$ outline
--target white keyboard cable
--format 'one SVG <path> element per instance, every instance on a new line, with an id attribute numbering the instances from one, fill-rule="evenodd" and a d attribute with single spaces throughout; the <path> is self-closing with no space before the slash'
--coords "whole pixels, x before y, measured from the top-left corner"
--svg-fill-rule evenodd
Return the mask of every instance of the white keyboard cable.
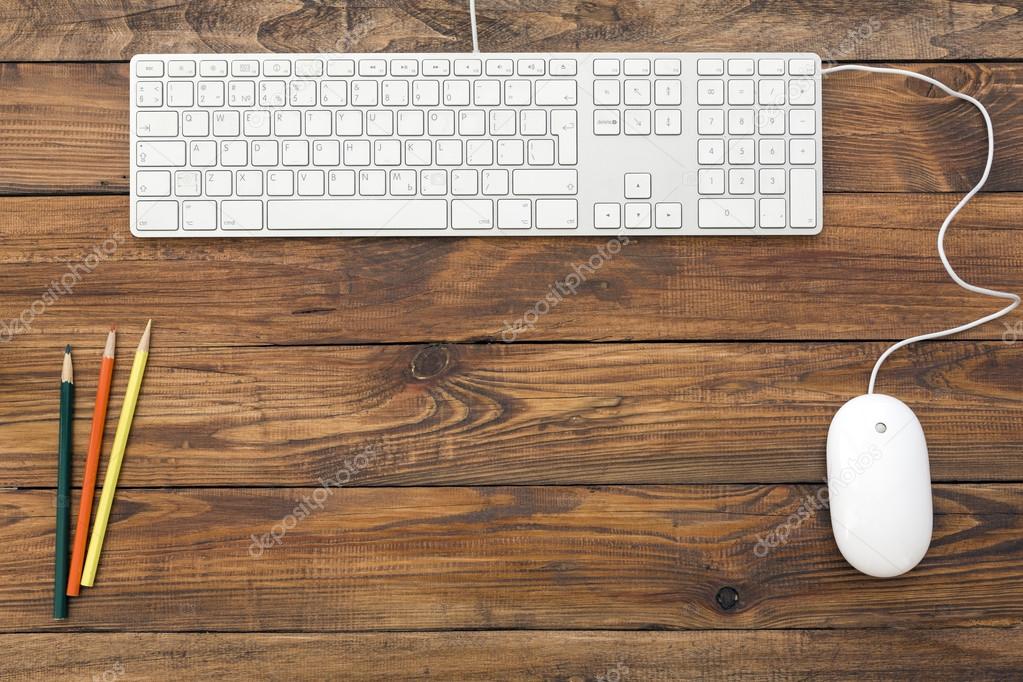
<path id="1" fill-rule="evenodd" d="M 1003 309 L 970 322 L 952 328 L 911 337 L 895 343 L 882 353 L 873 368 L 869 381 L 868 394 L 873 394 L 877 375 L 882 364 L 891 354 L 903 347 L 921 341 L 944 337 L 968 330 L 1004 316 L 1020 305 L 1021 299 L 1017 294 L 995 290 L 970 284 L 957 275 L 949 262 L 944 249 L 944 239 L 947 229 L 954 218 L 965 205 L 976 195 L 986 182 L 992 167 L 994 152 L 994 137 L 992 121 L 985 107 L 975 98 L 952 89 L 931 77 L 907 70 L 895 68 L 858 65 L 842 65 L 823 69 L 821 75 L 852 70 L 876 73 L 904 75 L 932 84 L 949 95 L 968 102 L 975 106 L 982 115 L 986 126 L 988 143 L 987 157 L 984 171 L 979 181 L 956 205 L 947 216 L 942 224 L 937 236 L 937 246 L 940 259 L 947 273 L 956 284 L 969 291 L 988 296 L 1011 300 L 1010 304 Z"/>
<path id="2" fill-rule="evenodd" d="M 469 0 L 469 10 L 471 26 L 472 46 L 472 51 L 475 55 L 479 53 L 478 40 L 475 0 Z"/>

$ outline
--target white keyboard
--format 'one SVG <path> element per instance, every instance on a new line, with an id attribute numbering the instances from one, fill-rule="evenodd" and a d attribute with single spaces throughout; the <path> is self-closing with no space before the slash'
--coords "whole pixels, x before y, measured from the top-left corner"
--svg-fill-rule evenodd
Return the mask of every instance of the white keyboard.
<path id="1" fill-rule="evenodd" d="M 802 235 L 818 233 L 822 228 L 821 61 L 815 54 L 522 53 L 516 54 L 334 54 L 138 55 L 131 61 L 131 231 L 141 237 L 445 235 L 571 235 L 621 232 L 657 235 Z"/>

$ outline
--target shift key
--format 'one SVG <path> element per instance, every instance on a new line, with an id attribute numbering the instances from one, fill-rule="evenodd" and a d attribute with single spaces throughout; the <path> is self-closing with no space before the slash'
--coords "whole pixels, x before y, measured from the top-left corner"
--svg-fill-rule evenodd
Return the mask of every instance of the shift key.
<path id="1" fill-rule="evenodd" d="M 577 171 L 573 169 L 519 169 L 513 171 L 512 180 L 512 194 L 517 195 L 527 196 L 534 195 L 577 195 Z"/>

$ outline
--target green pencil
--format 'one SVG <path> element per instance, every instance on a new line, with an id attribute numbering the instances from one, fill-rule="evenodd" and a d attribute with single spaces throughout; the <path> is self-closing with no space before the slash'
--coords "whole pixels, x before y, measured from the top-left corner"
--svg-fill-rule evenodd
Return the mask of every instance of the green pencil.
<path id="1" fill-rule="evenodd" d="M 71 346 L 66 345 L 61 377 L 58 455 L 58 465 L 56 521 L 55 565 L 53 615 L 55 619 L 66 619 L 68 614 L 68 600 L 66 592 L 69 571 L 71 470 L 72 420 L 74 391 Z"/>

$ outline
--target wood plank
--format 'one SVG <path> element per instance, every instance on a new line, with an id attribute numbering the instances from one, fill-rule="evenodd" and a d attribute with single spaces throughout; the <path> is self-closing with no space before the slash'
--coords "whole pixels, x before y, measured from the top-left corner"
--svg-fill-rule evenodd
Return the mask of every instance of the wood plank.
<path id="1" fill-rule="evenodd" d="M 827 78 L 824 89 L 824 155 L 826 191 L 944 192 L 968 190 L 981 174 L 986 143 L 982 121 L 974 108 L 899 77 L 844 73 Z M 70 192 L 123 193 L 128 192 L 128 68 L 125 64 L 1 64 L 0 74 L 0 194 L 40 194 Z M 994 191 L 1023 191 L 1023 178 L 1017 170 L 1023 162 L 1023 136 L 1018 128 L 1023 115 L 1023 64 L 897 64 L 943 80 L 979 98 L 991 111 L 999 144 L 988 189 Z"/>
<path id="2" fill-rule="evenodd" d="M 176 631 L 358 631 L 460 629 L 712 629 L 910 627 L 1020 626 L 1023 622 L 1023 486 L 1016 484 L 935 486 L 935 535 L 929 555 L 909 576 L 881 581 L 858 573 L 839 556 L 817 486 L 711 486 L 443 488 L 336 488 L 216 490 L 127 490 L 118 492 L 96 585 L 72 603 L 68 622 L 51 619 L 53 491 L 0 491 L 0 506 L 8 519 L 0 533 L 0 629 L 5 632 L 88 630 Z M 724 586 L 738 591 L 738 604 L 725 611 L 715 597 Z"/>
<path id="3" fill-rule="evenodd" d="M 1021 19 L 1014 4 L 989 2 L 959 3 L 948 0 L 891 3 L 874 0 L 855 3 L 826 2 L 790 4 L 671 2 L 619 2 L 608 0 L 580 3 L 570 0 L 542 3 L 482 0 L 478 4 L 480 48 L 483 52 L 576 50 L 617 51 L 658 49 L 668 51 L 814 51 L 829 59 L 994 59 L 1018 56 Z M 335 0 L 327 4 L 284 0 L 256 3 L 162 3 L 157 0 L 134 2 L 130 9 L 116 0 L 13 0 L 0 19 L 0 59 L 7 61 L 119 60 L 140 52 L 295 51 L 469 51 L 471 43 L 467 5 L 459 0 L 433 0 L 408 4 L 389 0 L 370 4 Z"/>
<path id="4" fill-rule="evenodd" d="M 386 682 L 401 679 L 456 679 L 464 682 L 502 680 L 602 680 L 606 682 L 690 679 L 733 681 L 739 679 L 804 680 L 808 679 L 855 680 L 1014 679 L 1023 665 L 1023 631 L 1019 628 L 991 628 L 987 629 L 879 630 L 612 632 L 525 632 L 365 633 L 348 634 L 114 633 L 92 634 L 47 633 L 0 636 L 0 642 L 9 653 L 0 662 L 0 676 L 14 681 L 72 676 L 96 679 L 167 680 L 252 678 L 252 671 L 286 671 L 289 680 L 353 679 Z"/>
<path id="5" fill-rule="evenodd" d="M 869 370 L 884 344 L 611 344 L 169 349 L 153 349 L 120 486 L 312 486 L 361 453 L 373 459 L 349 484 L 359 486 L 403 485 L 808 482 L 825 480 L 825 438 L 833 414 L 843 402 L 864 392 Z M 947 342 L 895 355 L 880 376 L 879 390 L 898 396 L 916 409 L 928 438 L 934 480 L 1023 480 L 1023 400 L 1018 389 L 1023 370 L 1023 344 Z M 0 365 L 0 486 L 54 487 L 56 351 L 12 355 Z M 74 442 L 87 444 L 102 338 L 76 346 L 77 414 Z M 122 335 L 106 440 L 111 441 L 135 340 Z M 76 484 L 83 472 L 76 461 Z"/>
<path id="6" fill-rule="evenodd" d="M 156 347 L 208 345 L 313 344 L 444 341 L 684 340 L 771 340 L 897 339 L 978 317 L 996 310 L 999 302 L 964 291 L 949 280 L 934 252 L 936 228 L 958 198 L 951 195 L 842 195 L 826 197 L 824 233 L 816 236 L 778 238 L 629 238 L 628 245 L 613 237 L 502 239 L 386 239 L 168 240 L 131 238 L 127 228 L 128 205 L 125 197 L 8 198 L 0 201 L 0 317 L 4 337 L 14 333 L 17 348 L 48 348 L 85 338 L 103 339 L 110 324 L 137 325 L 150 317 L 157 319 Z M 1020 194 L 984 195 L 964 211 L 946 243 L 951 260 L 967 280 L 998 288 L 1023 290 L 1023 243 L 1018 237 Z M 1019 311 L 1012 318 L 966 333 L 972 338 L 998 340 L 1023 319 Z"/>

